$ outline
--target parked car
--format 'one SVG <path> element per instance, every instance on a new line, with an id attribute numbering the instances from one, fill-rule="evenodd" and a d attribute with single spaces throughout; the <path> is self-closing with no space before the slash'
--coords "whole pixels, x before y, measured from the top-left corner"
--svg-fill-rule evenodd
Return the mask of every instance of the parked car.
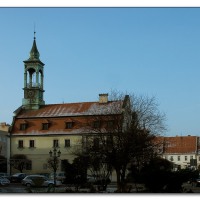
<path id="1" fill-rule="evenodd" d="M 29 186 L 42 187 L 46 187 L 44 186 L 49 187 L 54 186 L 54 180 L 49 179 L 46 177 L 42 175 L 29 175 L 27 176 L 21 181 L 22 185 L 28 186 L 31 187 Z M 56 186 L 60 186 L 61 185 L 61 181 L 56 181 Z"/>
<path id="2" fill-rule="evenodd" d="M 1 177 L 0 178 L 0 185 L 2 186 L 11 184 L 10 183 L 10 182 L 7 178 Z"/>
<path id="3" fill-rule="evenodd" d="M 0 172 L 0 177 L 2 177 L 6 178 L 10 180 L 10 177 L 8 173 Z"/>
<path id="4" fill-rule="evenodd" d="M 106 182 L 108 184 L 112 181 L 108 178 L 106 179 L 100 176 L 91 175 L 87 175 L 87 181 L 88 183 L 92 183 L 97 185 L 101 185 L 101 184 Z"/>
<path id="5" fill-rule="evenodd" d="M 17 182 L 20 183 L 22 180 L 23 179 L 27 176 L 25 173 L 17 173 L 13 175 L 12 175 L 10 179 L 12 183 L 13 182 Z"/>
<path id="6" fill-rule="evenodd" d="M 62 182 L 63 184 L 64 182 L 66 177 L 65 176 L 65 172 L 56 172 L 56 180 L 58 180 Z M 50 179 L 54 179 L 54 173 L 51 173 L 49 176 Z"/>

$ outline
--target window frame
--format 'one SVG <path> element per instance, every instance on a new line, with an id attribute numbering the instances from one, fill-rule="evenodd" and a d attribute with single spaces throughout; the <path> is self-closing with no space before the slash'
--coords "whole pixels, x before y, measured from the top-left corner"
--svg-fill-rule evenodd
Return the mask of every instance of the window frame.
<path id="1" fill-rule="evenodd" d="M 49 130 L 49 123 L 42 123 L 42 130 Z"/>
<path id="2" fill-rule="evenodd" d="M 93 128 L 100 128 L 101 127 L 101 123 L 98 119 L 98 121 L 94 121 L 93 124 Z"/>
<path id="3" fill-rule="evenodd" d="M 65 148 L 67 148 L 71 147 L 71 143 L 70 139 L 65 139 Z"/>
<path id="4" fill-rule="evenodd" d="M 18 140 L 18 148 L 23 149 L 24 147 L 24 141 L 22 140 Z"/>
<path id="5" fill-rule="evenodd" d="M 73 127 L 73 122 L 66 122 L 65 125 L 65 129 L 72 129 Z"/>
<path id="6" fill-rule="evenodd" d="M 29 148 L 35 148 L 35 140 L 29 140 Z M 33 141 L 33 146 L 32 144 Z"/>
<path id="7" fill-rule="evenodd" d="M 27 129 L 27 123 L 20 123 L 20 131 L 23 131 Z"/>
<path id="8" fill-rule="evenodd" d="M 53 148 L 58 148 L 59 146 L 59 140 L 58 139 L 54 139 L 53 142 Z"/>

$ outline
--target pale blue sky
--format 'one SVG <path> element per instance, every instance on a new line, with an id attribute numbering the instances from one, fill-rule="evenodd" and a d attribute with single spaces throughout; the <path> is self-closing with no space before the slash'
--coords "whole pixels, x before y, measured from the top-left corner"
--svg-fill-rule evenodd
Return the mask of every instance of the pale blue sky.
<path id="1" fill-rule="evenodd" d="M 23 61 L 27 59 L 33 42 L 34 22 L 36 26 L 36 39 L 41 61 L 45 63 L 45 77 L 44 82 L 45 92 L 44 97 L 47 104 L 69 102 L 96 101 L 99 93 L 109 93 L 111 89 L 143 95 L 155 96 L 159 104 L 159 109 L 166 113 L 168 130 L 165 135 L 200 135 L 200 31 L 200 8 L 0 8 L 0 25 L 1 29 L 0 36 L 0 89 L 1 93 L 0 104 L 0 122 L 11 123 L 14 110 L 21 106 L 23 95 L 23 80 L 24 68 Z"/>

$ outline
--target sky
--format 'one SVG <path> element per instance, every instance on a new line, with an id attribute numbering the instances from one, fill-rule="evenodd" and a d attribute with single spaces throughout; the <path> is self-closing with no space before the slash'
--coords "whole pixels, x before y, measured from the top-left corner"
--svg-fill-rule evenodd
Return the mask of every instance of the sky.
<path id="1" fill-rule="evenodd" d="M 107 8 L 103 7 L 95 8 L 79 7 L 69 8 L 65 7 L 59 8 L 54 7 L 44 8 L 4 8 L 0 7 L 0 81 L 0 122 L 12 123 L 13 113 L 22 104 L 24 79 L 24 65 L 23 61 L 29 58 L 29 53 L 32 47 L 35 26 L 37 47 L 40 53 L 40 59 L 44 64 L 44 99 L 46 104 L 97 101 L 99 93 L 109 93 L 113 90 L 141 95 L 154 96 L 159 105 L 159 110 L 165 113 L 167 127 L 166 136 L 185 135 L 200 135 L 200 19 L 200 8 L 157 8 L 143 7 L 137 8 L 131 7 L 125 8 L 119 7 Z"/>

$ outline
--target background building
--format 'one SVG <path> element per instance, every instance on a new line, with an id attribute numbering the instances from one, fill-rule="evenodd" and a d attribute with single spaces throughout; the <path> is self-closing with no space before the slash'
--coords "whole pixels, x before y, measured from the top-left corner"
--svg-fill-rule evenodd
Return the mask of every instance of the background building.
<path id="1" fill-rule="evenodd" d="M 189 135 L 187 136 L 165 137 L 161 137 L 157 138 L 161 141 L 162 144 L 159 150 L 160 155 L 164 158 L 174 163 L 174 168 L 175 170 L 179 169 L 192 168 L 196 169 L 199 168 L 200 164 L 200 158 L 199 137 L 195 136 L 191 136 Z"/>

